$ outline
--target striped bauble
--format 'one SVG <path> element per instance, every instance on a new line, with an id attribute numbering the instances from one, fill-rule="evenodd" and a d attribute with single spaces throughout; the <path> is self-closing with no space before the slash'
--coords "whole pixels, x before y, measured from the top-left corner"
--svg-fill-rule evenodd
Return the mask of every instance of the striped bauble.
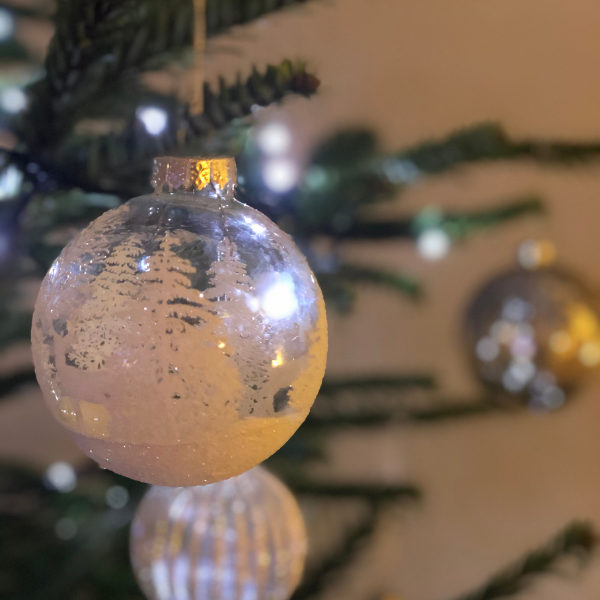
<path id="1" fill-rule="evenodd" d="M 306 551 L 306 533 L 303 519 L 296 501 L 288 489 L 264 468 L 258 467 L 235 478 L 206 486 L 183 488 L 152 487 L 139 505 L 131 530 L 131 559 L 138 582 L 150 600 L 287 600 L 299 582 L 303 569 Z"/>

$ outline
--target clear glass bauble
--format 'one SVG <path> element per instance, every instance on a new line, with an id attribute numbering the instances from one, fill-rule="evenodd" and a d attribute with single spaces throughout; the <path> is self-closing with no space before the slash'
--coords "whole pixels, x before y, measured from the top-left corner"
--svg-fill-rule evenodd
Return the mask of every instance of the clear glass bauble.
<path id="1" fill-rule="evenodd" d="M 502 400 L 512 398 L 535 409 L 547 410 L 559 408 L 586 376 L 600 366 L 600 305 L 597 295 L 570 273 L 554 267 L 546 267 L 533 270 L 517 268 L 494 278 L 479 291 L 467 312 L 465 329 L 468 349 L 474 369 L 481 381 Z"/>
<path id="2" fill-rule="evenodd" d="M 149 600 L 171 600 L 177 598 L 199 598 L 203 600 L 287 600 L 299 582 L 303 571 L 306 553 L 306 531 L 301 513 L 294 497 L 282 483 L 262 468 L 258 467 L 235 478 L 207 486 L 186 488 L 152 487 L 139 506 L 131 528 L 130 550 L 133 569 L 140 586 Z"/>
<path id="3" fill-rule="evenodd" d="M 307 263 L 290 238 L 261 213 L 235 200 L 233 183 L 229 179 L 220 185 L 200 180 L 196 169 L 196 180 L 186 175 L 187 189 L 167 192 L 161 179 L 154 194 L 136 198 L 102 215 L 66 247 L 44 280 L 35 310 L 32 337 L 37 377 L 52 414 L 70 431 L 79 447 L 102 466 L 128 477 L 157 485 L 177 486 L 202 485 L 238 475 L 262 462 L 285 443 L 305 419 L 318 392 L 325 369 L 327 346 L 327 325 L 322 293 Z"/>

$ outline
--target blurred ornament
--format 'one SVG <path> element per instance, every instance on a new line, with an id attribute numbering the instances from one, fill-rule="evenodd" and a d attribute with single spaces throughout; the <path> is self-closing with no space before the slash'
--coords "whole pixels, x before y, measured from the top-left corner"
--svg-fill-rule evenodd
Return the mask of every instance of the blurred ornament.
<path id="1" fill-rule="evenodd" d="M 305 260 L 290 238 L 261 214 L 234 199 L 235 165 L 232 159 L 207 160 L 163 158 L 155 161 L 155 194 L 136 198 L 98 218 L 63 251 L 44 280 L 34 314 L 33 343 L 37 377 L 52 413 L 70 431 L 79 447 L 104 467 L 132 478 L 160 485 L 200 485 L 226 479 L 253 468 L 281 447 L 304 421 L 317 394 L 325 369 L 327 346 L 326 316 L 321 291 Z"/>
<path id="2" fill-rule="evenodd" d="M 182 598 L 199 598 L 203 600 L 288 600 L 302 576 L 306 551 L 306 533 L 302 516 L 293 496 L 282 483 L 264 469 L 259 467 L 235 478 L 203 487 L 181 488 L 152 487 L 142 501 L 132 524 L 130 545 L 133 568 L 139 584 L 149 600 L 170 600 Z"/>
<path id="3" fill-rule="evenodd" d="M 528 267 L 515 269 L 494 278 L 479 291 L 469 309 L 466 318 L 466 336 L 472 363 L 479 378 L 492 390 L 500 392 L 500 397 L 510 396 L 528 404 L 533 409 L 549 410 L 561 407 L 570 393 L 577 387 L 588 373 L 597 369 L 600 364 L 600 305 L 598 297 L 572 274 L 550 265 L 553 246 L 546 243 L 534 245 L 529 244 L 521 248 L 518 259 Z"/>

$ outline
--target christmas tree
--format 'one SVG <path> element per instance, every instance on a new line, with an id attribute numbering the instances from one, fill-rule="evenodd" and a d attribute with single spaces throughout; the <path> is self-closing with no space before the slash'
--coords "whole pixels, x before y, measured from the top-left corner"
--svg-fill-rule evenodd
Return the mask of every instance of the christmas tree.
<path id="1" fill-rule="evenodd" d="M 375 132 L 345 129 L 321 142 L 301 173 L 291 172 L 289 161 L 268 157 L 286 142 L 287 131 L 263 124 L 259 110 L 293 96 L 318 97 L 320 71 L 293 58 L 203 87 L 205 112 L 198 116 L 173 88 L 152 80 L 188 65 L 193 36 L 192 0 L 59 0 L 55 6 L 0 3 L 0 59 L 19 77 L 0 88 L 0 347 L 8 357 L 19 342 L 30 340 L 32 309 L 27 297 L 30 281 L 39 281 L 74 234 L 106 211 L 148 190 L 151 162 L 156 155 L 236 155 L 240 172 L 239 198 L 263 212 L 292 234 L 317 275 L 331 312 L 350 313 L 363 286 L 387 289 L 412 300 L 422 296 L 421 282 L 395 268 L 365 265 L 348 259 L 341 246 L 346 242 L 412 240 L 429 259 L 443 256 L 451 245 L 496 226 L 545 211 L 541 200 L 528 194 L 481 210 L 448 212 L 425 210 L 402 216 L 384 214 L 383 204 L 431 177 L 476 164 L 526 162 L 560 168 L 590 163 L 600 155 L 600 144 L 512 138 L 498 124 L 478 124 L 391 153 L 383 150 Z M 127 534 L 133 511 L 146 486 L 84 464 L 76 475 L 68 466 L 41 473 L 8 464 L 0 464 L 0 597 L 12 600 L 122 600 L 142 598 L 127 562 Z M 268 464 L 300 498 L 316 502 L 357 503 L 358 512 L 312 560 L 294 600 L 316 597 L 360 562 L 365 541 L 373 540 L 384 518 L 404 500 L 419 500 L 419 490 L 410 483 L 331 483 L 314 475 L 314 463 L 326 463 L 326 439 L 348 426 L 364 429 L 399 423 L 444 422 L 506 410 L 489 399 L 442 401 L 433 391 L 435 381 L 430 374 L 394 372 L 366 377 L 327 377 L 314 411 L 300 431 Z M 77 368 L 94 370 L 95 394 L 118 393 L 118 381 L 102 380 L 102 367 L 110 359 L 114 335 L 125 328 L 127 299 L 142 293 L 138 281 L 157 291 L 149 296 L 149 323 L 156 327 L 156 368 L 164 376 L 170 399 L 181 401 L 190 385 L 168 367 L 169 329 L 176 326 L 216 348 L 231 341 L 209 337 L 202 325 L 211 321 L 211 308 L 247 301 L 230 292 L 245 285 L 245 266 L 231 246 L 222 248 L 223 261 L 207 266 L 208 281 L 195 281 L 195 275 L 171 251 L 175 246 L 202 253 L 201 245 L 183 234 L 145 259 L 144 241 L 125 247 L 107 245 L 105 260 L 83 264 L 79 275 L 94 280 L 98 293 L 82 315 L 73 314 L 73 322 L 54 323 L 55 335 L 42 341 L 49 362 L 63 360 Z M 534 576 L 551 572 L 563 557 L 589 557 L 597 542 L 591 526 L 575 522 L 551 541 L 462 598 L 488 600 L 521 593 Z M 317 1 L 207 0 L 207 35 L 216 39 L 294 5 L 314 6 Z M 257 381 L 238 382 L 232 375 L 236 357 L 222 353 L 210 376 L 248 390 L 237 409 L 250 413 L 254 393 L 262 393 L 262 364 L 254 364 Z M 84 429 L 102 438 L 103 416 L 64 403 L 57 408 L 61 421 L 75 432 Z M 24 20 L 54 31 L 43 62 L 13 31 Z M 0 398 L 7 399 L 35 380 L 31 365 L 1 374 Z M 189 357 L 193 385 L 211 385 L 210 377 Z M 114 313 L 115 330 L 94 328 L 94 314 Z M 128 292 L 117 298 L 105 297 L 106 283 L 123 281 Z M 274 412 L 286 410 L 285 390 L 275 397 Z M 151 433 L 169 430 L 159 414 Z M 254 340 L 241 334 L 250 347 Z M 373 596 L 389 591 L 374 589 Z"/>

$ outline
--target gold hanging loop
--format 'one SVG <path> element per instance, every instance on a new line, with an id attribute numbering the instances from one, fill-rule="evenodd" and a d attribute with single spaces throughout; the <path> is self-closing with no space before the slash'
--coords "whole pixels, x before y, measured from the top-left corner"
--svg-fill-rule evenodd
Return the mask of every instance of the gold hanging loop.
<path id="1" fill-rule="evenodd" d="M 193 0 L 194 14 L 194 35 L 193 39 L 194 49 L 192 81 L 192 86 L 190 102 L 190 111 L 192 115 L 201 115 L 204 111 L 204 85 L 205 73 L 204 60 L 206 45 L 206 0 Z"/>

